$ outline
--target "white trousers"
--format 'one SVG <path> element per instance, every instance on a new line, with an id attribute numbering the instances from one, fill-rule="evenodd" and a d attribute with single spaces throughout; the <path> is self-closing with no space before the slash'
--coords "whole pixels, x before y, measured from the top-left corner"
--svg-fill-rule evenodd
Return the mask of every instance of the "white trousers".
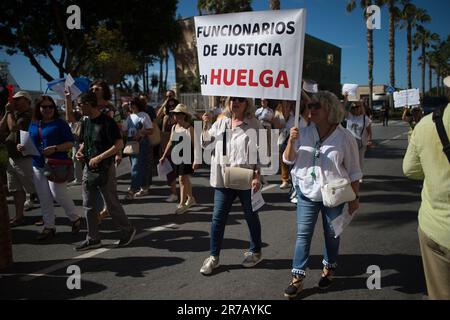
<path id="1" fill-rule="evenodd" d="M 361 171 L 363 171 L 365 156 L 366 151 L 367 149 L 367 145 L 365 145 L 360 149 L 359 150 L 359 158 Z"/>
<path id="2" fill-rule="evenodd" d="M 73 201 L 70 196 L 67 189 L 67 183 L 56 183 L 49 181 L 43 173 L 43 169 L 39 168 L 33 167 L 33 177 L 34 183 L 40 202 L 45 228 L 55 228 L 55 218 L 53 200 L 55 200 L 64 210 L 71 222 L 76 221 L 81 215 L 78 213 Z"/>

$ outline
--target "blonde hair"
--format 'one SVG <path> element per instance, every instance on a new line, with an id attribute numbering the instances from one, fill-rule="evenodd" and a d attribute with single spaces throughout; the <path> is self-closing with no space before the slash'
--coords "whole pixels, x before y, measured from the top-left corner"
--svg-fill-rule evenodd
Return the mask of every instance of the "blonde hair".
<path id="1" fill-rule="evenodd" d="M 255 108 L 254 104 L 252 100 L 248 98 L 244 98 L 246 102 L 247 105 L 244 111 L 244 118 L 254 118 L 255 116 Z M 231 106 L 231 97 L 227 97 L 225 104 L 225 111 L 223 112 L 224 116 L 230 118 L 232 113 Z"/>
<path id="2" fill-rule="evenodd" d="M 327 118 L 329 124 L 337 124 L 341 123 L 345 115 L 344 108 L 338 98 L 332 93 L 328 91 L 320 91 L 314 95 L 314 100 L 319 102 L 328 112 L 328 120 Z"/>

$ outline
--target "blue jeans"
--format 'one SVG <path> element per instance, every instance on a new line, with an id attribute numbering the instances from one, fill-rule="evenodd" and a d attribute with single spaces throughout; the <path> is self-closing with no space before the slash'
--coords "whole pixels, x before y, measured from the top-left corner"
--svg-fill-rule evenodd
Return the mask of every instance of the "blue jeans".
<path id="1" fill-rule="evenodd" d="M 339 247 L 340 238 L 334 238 L 334 231 L 331 222 L 342 213 L 344 204 L 334 208 L 328 208 L 324 206 L 322 202 L 314 202 L 307 198 L 301 193 L 300 188 L 296 185 L 297 197 L 297 237 L 293 262 L 292 275 L 305 277 L 308 264 L 311 242 L 319 211 L 322 212 L 322 218 L 325 242 L 323 253 L 323 265 L 332 270 L 336 269 Z"/>
<path id="2" fill-rule="evenodd" d="M 140 150 L 139 154 L 134 155 L 130 155 L 131 167 L 131 190 L 137 192 L 142 188 L 144 189 L 149 187 L 149 170 L 148 166 L 149 146 L 149 142 L 146 136 L 140 142 Z"/>
<path id="3" fill-rule="evenodd" d="M 253 212 L 251 200 L 251 190 L 239 190 L 224 188 L 215 188 L 214 201 L 214 209 L 211 228 L 210 253 L 213 256 L 219 256 L 223 240 L 226 222 L 233 203 L 236 197 L 239 197 L 244 210 L 244 214 L 250 233 L 250 238 L 251 238 L 249 252 L 258 253 L 261 251 L 261 226 L 258 214 L 258 212 Z"/>

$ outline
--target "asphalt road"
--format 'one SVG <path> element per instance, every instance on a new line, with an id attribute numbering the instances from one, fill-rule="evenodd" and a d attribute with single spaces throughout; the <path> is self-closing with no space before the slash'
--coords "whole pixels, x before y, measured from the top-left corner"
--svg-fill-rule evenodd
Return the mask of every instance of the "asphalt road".
<path id="1" fill-rule="evenodd" d="M 289 283 L 296 234 L 295 205 L 288 202 L 287 192 L 279 189 L 279 176 L 269 177 L 264 196 L 267 203 L 260 215 L 262 227 L 263 251 L 264 260 L 253 269 L 242 268 L 243 254 L 248 246 L 248 231 L 239 202 L 235 203 L 229 218 L 220 259 L 221 265 L 211 276 L 203 276 L 198 272 L 209 251 L 209 234 L 214 192 L 208 182 L 208 172 L 201 170 L 193 177 L 194 192 L 199 204 L 186 214 L 174 215 L 175 205 L 163 202 L 169 190 L 160 179 L 155 179 L 152 195 L 125 205 L 125 210 L 138 231 L 137 239 L 127 248 L 115 249 L 113 243 L 120 236 L 109 218 L 101 224 L 104 247 L 88 253 L 74 252 L 73 245 L 83 240 L 86 232 L 84 225 L 80 235 L 73 237 L 70 233 L 69 221 L 64 215 L 61 208 L 57 208 L 57 235 L 51 242 L 39 243 L 35 240 L 41 228 L 31 224 L 39 218 L 39 208 L 26 213 L 29 224 L 13 230 L 14 267 L 0 272 L 0 299 L 77 299 L 224 300 L 284 300 L 283 292 Z M 322 292 L 317 287 L 321 269 L 323 238 L 320 218 L 312 241 L 310 265 L 304 291 L 297 299 L 327 300 L 351 299 L 395 299 L 424 300 L 425 286 L 417 233 L 417 214 L 420 203 L 421 184 L 406 179 L 402 173 L 402 160 L 407 144 L 407 126 L 399 122 L 391 122 L 389 128 L 374 124 L 375 147 L 366 152 L 365 175 L 361 190 L 361 209 L 341 237 L 339 264 L 335 283 L 329 290 Z M 69 290 L 66 285 L 68 278 L 67 267 L 75 264 L 81 269 L 81 289 Z M 368 290 L 368 266 L 379 266 L 381 274 L 381 289 Z M 81 187 L 71 187 L 71 193 L 77 205 L 81 205 Z M 119 180 L 119 191 L 121 199 L 125 194 L 129 180 Z M 12 199 L 9 199 L 9 211 L 13 212 Z"/>

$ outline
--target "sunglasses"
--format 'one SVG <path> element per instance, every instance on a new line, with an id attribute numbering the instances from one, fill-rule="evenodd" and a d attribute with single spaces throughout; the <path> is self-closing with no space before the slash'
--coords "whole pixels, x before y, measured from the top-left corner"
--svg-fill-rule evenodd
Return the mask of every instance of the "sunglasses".
<path id="1" fill-rule="evenodd" d="M 41 105 L 40 108 L 45 109 L 54 109 L 54 106 L 52 105 Z"/>
<path id="2" fill-rule="evenodd" d="M 313 109 L 317 110 L 321 108 L 322 106 L 319 102 L 315 102 L 313 103 L 308 103 L 307 106 L 309 109 Z"/>
<path id="3" fill-rule="evenodd" d="M 245 99 L 247 98 L 236 97 L 232 97 L 230 100 L 234 102 L 241 102 L 241 103 L 247 100 Z"/>

